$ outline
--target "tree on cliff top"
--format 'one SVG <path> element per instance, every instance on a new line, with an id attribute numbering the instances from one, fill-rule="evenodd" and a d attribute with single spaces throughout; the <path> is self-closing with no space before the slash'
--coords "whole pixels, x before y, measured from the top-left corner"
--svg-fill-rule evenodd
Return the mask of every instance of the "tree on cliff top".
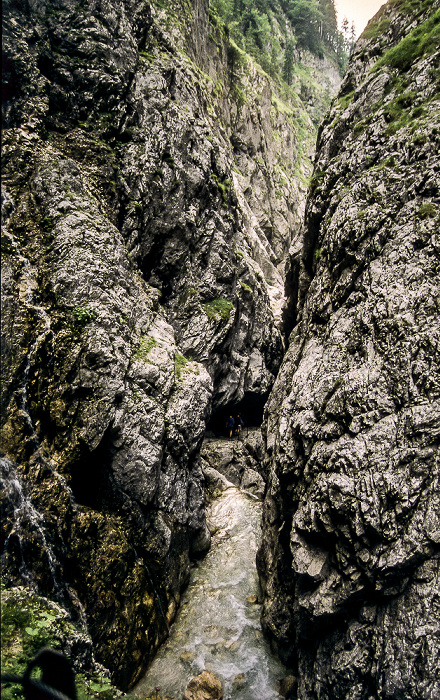
<path id="1" fill-rule="evenodd" d="M 338 30 L 334 0 L 210 0 L 210 8 L 227 26 L 234 41 L 245 50 L 274 78 L 282 78 L 290 85 L 292 78 L 289 66 L 293 60 L 291 39 L 298 49 L 308 50 L 322 58 L 326 55 L 334 59 L 341 72 L 346 62 L 346 54 L 344 38 Z"/>

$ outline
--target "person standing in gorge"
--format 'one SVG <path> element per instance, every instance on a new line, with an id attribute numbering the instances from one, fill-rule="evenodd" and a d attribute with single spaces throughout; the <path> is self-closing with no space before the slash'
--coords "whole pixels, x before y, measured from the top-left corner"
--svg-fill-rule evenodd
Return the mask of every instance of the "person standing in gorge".
<path id="1" fill-rule="evenodd" d="M 243 419 L 242 419 L 240 414 L 237 414 L 235 421 L 235 434 L 237 437 L 237 439 L 240 435 L 241 428 L 245 425 L 244 424 Z"/>
<path id="2" fill-rule="evenodd" d="M 234 429 L 235 421 L 231 414 L 227 420 L 226 426 L 229 433 L 229 438 L 232 438 Z"/>

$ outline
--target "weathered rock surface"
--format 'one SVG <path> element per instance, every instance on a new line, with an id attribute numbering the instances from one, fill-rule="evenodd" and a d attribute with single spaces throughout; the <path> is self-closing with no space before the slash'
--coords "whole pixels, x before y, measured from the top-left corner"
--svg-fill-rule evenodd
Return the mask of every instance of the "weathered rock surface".
<path id="1" fill-rule="evenodd" d="M 302 180 L 307 171 L 295 132 L 294 113 L 274 99 L 270 81 L 244 57 L 230 65 L 227 42 L 208 20 L 208 2 L 194 2 L 194 9 L 182 2 L 170 2 L 167 10 L 122 0 L 112 6 L 91 1 L 82 8 L 62 0 L 56 3 L 31 3 L 27 13 L 18 12 L 13 3 L 4 3 L 8 14 L 5 35 L 5 121 L 25 152 L 23 129 L 47 138 L 57 152 L 74 160 L 81 169 L 94 169 L 93 193 L 105 214 L 119 228 L 130 256 L 146 281 L 159 290 L 183 354 L 204 363 L 215 383 L 214 406 L 240 401 L 247 392 L 265 398 L 272 384 L 283 353 L 279 328 L 282 299 L 284 259 L 292 239 L 297 236 L 304 198 Z M 314 128 L 299 100 L 298 113 L 303 129 L 311 138 Z"/>
<path id="2" fill-rule="evenodd" d="M 33 235 L 27 254 L 37 257 L 38 271 L 20 251 L 11 225 L 4 235 L 9 246 L 4 257 L 4 299 L 3 326 L 7 360 L 4 386 L 7 411 L 2 432 L 3 449 L 14 462 L 3 462 L 7 520 L 5 565 L 11 580 L 19 580 L 24 569 L 41 590 L 68 597 L 71 586 L 84 608 L 100 657 L 114 669 L 114 678 L 123 685 L 130 683 L 147 656 L 166 635 L 189 570 L 189 552 L 210 546 L 204 511 L 203 476 L 194 459 L 204 432 L 213 386 L 206 369 L 192 361 L 180 366 L 173 331 L 165 320 L 155 293 L 131 266 L 118 229 L 101 214 L 85 176 L 72 159 L 61 159 L 37 147 L 28 162 L 31 178 L 29 190 L 16 201 L 13 221 L 23 221 Z M 49 242 L 35 223 L 42 214 L 51 222 Z M 130 648 L 121 651 L 122 638 L 130 640 Z M 33 339 L 30 347 L 26 345 L 26 336 Z"/>
<path id="3" fill-rule="evenodd" d="M 214 496 L 223 490 L 228 484 L 233 484 L 243 490 L 261 499 L 264 495 L 265 487 L 265 482 L 261 472 L 261 464 L 255 457 L 255 453 L 250 443 L 240 439 L 216 439 L 208 438 L 203 441 L 200 453 L 203 470 L 207 484 L 207 492 Z M 260 431 L 251 431 L 254 435 Z M 254 438 L 255 443 L 259 438 Z"/>
<path id="4" fill-rule="evenodd" d="M 282 655 L 295 669 L 300 700 L 323 698 L 406 698 L 432 700 L 440 696 L 439 597 L 440 492 L 439 487 L 440 385 L 440 331 L 439 162 L 440 106 L 438 96 L 438 40 L 428 43 L 438 21 L 438 1 L 414 5 L 389 3 L 357 43 L 341 92 L 321 128 L 311 194 L 306 209 L 306 227 L 301 257 L 293 262 L 295 311 L 289 349 L 266 408 L 266 442 L 269 479 L 264 510 L 264 536 L 258 559 L 265 594 L 263 623 Z"/>
<path id="5" fill-rule="evenodd" d="M 112 669 L 114 680 L 123 687 L 133 684 L 166 634 L 188 574 L 189 558 L 210 546 L 204 513 L 204 477 L 197 455 L 210 412 L 249 396 L 262 407 L 282 358 L 281 318 L 283 257 L 298 230 L 308 164 L 300 152 L 307 149 L 315 129 L 299 97 L 295 112 L 274 97 L 270 80 L 244 57 L 231 65 L 228 39 L 209 22 L 207 1 L 157 3 L 124 1 L 73 3 L 69 0 L 30 0 L 25 4 L 5 0 L 3 33 L 2 320 L 2 439 L 4 482 L 2 493 L 5 517 L 4 565 L 11 583 L 24 579 L 46 595 L 55 595 L 81 620 L 87 620 L 99 659 Z M 300 145 L 294 128 L 297 117 L 308 142 Z"/>
<path id="6" fill-rule="evenodd" d="M 205 671 L 191 680 L 188 685 L 183 696 L 182 700 L 222 700 L 223 696 L 221 681 L 211 672 Z"/>

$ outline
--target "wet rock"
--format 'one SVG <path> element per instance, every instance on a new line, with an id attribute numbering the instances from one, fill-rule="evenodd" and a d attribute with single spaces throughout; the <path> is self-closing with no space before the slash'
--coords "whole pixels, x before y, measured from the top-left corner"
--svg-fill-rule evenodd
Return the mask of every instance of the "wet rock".
<path id="1" fill-rule="evenodd" d="M 232 485 L 232 481 L 228 481 L 225 476 L 215 469 L 209 467 L 207 462 L 203 461 L 202 466 L 203 472 L 205 479 L 205 486 L 207 494 L 210 498 L 215 498 L 222 494 L 221 493 Z"/>
<path id="2" fill-rule="evenodd" d="M 254 594 L 253 594 L 249 596 L 248 596 L 246 600 L 247 603 L 252 604 L 257 604 L 258 602 L 258 596 Z"/>
<path id="3" fill-rule="evenodd" d="M 222 700 L 223 696 L 222 686 L 220 681 L 212 672 L 204 671 L 198 676 L 194 678 L 189 682 L 184 694 L 181 700 Z"/>
<path id="4" fill-rule="evenodd" d="M 298 683 L 296 677 L 291 675 L 288 675 L 279 681 L 279 686 L 278 690 L 280 695 L 288 700 L 293 700 L 296 696 Z"/>
<path id="5" fill-rule="evenodd" d="M 306 209 L 306 227 L 300 265 L 296 265 L 298 298 L 295 323 L 288 351 L 265 410 L 265 431 L 269 476 L 264 508 L 264 535 L 258 558 L 264 592 L 263 625 L 298 678 L 298 698 L 310 700 L 320 697 L 381 698 L 416 697 L 428 700 L 439 695 L 437 627 L 439 559 L 438 549 L 440 385 L 438 300 L 438 160 L 440 115 L 433 69 L 439 54 L 429 50 L 404 67 L 388 64 L 390 43 L 401 51 L 409 31 L 426 32 L 440 3 L 401 12 L 390 2 L 377 19 L 384 31 L 363 34 L 354 50 L 341 92 L 321 128 L 312 187 Z"/>
<path id="6" fill-rule="evenodd" d="M 210 411 L 253 394 L 262 402 L 272 386 L 283 354 L 281 327 L 284 255 L 298 235 L 305 194 L 302 180 L 311 166 L 301 155 L 314 140 L 315 129 L 306 111 L 298 104 L 307 144 L 299 144 L 290 116 L 273 105 L 273 84 L 251 61 L 239 76 L 246 98 L 242 109 L 232 98 L 227 37 L 209 22 L 208 2 L 158 4 L 123 0 L 84 3 L 5 0 L 2 201 L 2 448 L 7 457 L 5 501 L 7 547 L 2 562 L 12 584 L 28 576 L 44 594 L 57 595 L 78 616 L 85 616 L 100 659 L 104 661 L 121 687 L 132 686 L 167 634 L 188 577 L 190 559 L 210 546 L 205 519 L 204 475 L 197 455 Z M 261 481 L 249 470 L 247 486 L 261 494 Z M 24 500 L 35 518 L 23 518 L 17 503 Z"/>
<path id="7" fill-rule="evenodd" d="M 252 454 L 256 454 L 253 449 L 249 450 L 246 444 L 238 440 L 228 440 L 204 439 L 200 454 L 205 463 L 204 472 L 210 486 L 214 493 L 227 487 L 227 483 L 231 483 L 260 498 L 264 496 L 265 485 L 264 480 L 258 470 L 262 468 Z M 223 479 L 218 477 L 218 473 L 223 476 Z"/>
<path id="8" fill-rule="evenodd" d="M 240 690 L 246 686 L 246 677 L 244 673 L 240 673 L 235 676 L 233 680 L 233 688 L 236 692 Z"/>
<path id="9" fill-rule="evenodd" d="M 246 449 L 257 462 L 262 463 L 265 456 L 264 451 L 264 443 L 262 435 L 260 429 L 251 429 L 245 428 L 243 431 L 242 438 L 244 445 Z"/>

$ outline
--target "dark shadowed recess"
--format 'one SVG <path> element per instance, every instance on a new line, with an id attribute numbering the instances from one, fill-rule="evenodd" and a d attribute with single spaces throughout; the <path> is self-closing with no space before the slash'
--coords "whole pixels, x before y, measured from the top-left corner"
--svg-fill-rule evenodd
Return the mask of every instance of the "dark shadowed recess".
<path id="1" fill-rule="evenodd" d="M 239 413 L 244 421 L 244 432 L 248 428 L 260 427 L 262 422 L 264 407 L 268 397 L 268 393 L 260 394 L 250 392 L 245 395 L 241 401 L 223 406 L 213 411 L 211 418 L 207 426 L 207 432 L 212 434 L 217 437 L 226 437 L 227 433 L 226 424 L 227 418 L 231 415 L 235 418 Z"/>
<path id="2" fill-rule="evenodd" d="M 282 322 L 283 320 L 283 332 L 286 343 L 297 321 L 297 307 L 299 295 L 300 252 L 289 259 L 286 268 L 286 275 L 284 292 L 287 301 L 283 313 Z"/>
<path id="3" fill-rule="evenodd" d="M 118 490 L 114 488 L 110 467 L 113 453 L 113 441 L 116 433 L 110 427 L 105 433 L 98 447 L 93 451 L 89 451 L 85 446 L 80 457 L 72 467 L 71 472 L 72 478 L 70 484 L 75 500 L 78 504 L 98 510 L 114 510 L 114 501 L 118 494 Z"/>

